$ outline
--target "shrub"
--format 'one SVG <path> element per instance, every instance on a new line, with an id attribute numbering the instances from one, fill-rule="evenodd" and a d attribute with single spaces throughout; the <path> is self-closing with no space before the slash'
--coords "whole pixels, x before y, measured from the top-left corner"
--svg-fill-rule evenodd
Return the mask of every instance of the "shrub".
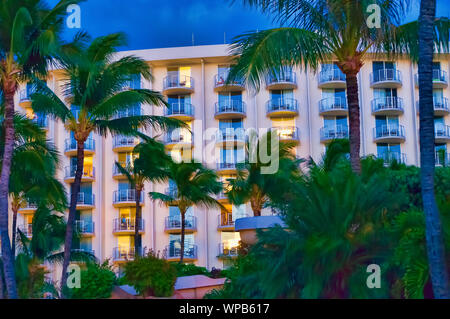
<path id="1" fill-rule="evenodd" d="M 109 260 L 106 260 L 103 264 L 91 263 L 86 264 L 86 268 L 81 271 L 81 288 L 77 289 L 73 289 L 72 298 L 75 299 L 93 299 L 110 298 L 116 279 L 115 273 L 114 273 L 109 265 Z"/>
<path id="2" fill-rule="evenodd" d="M 175 282 L 177 277 L 177 270 L 171 263 L 164 259 L 159 258 L 159 256 L 152 252 L 150 252 L 145 256 L 136 258 L 136 260 L 126 263 L 124 269 L 124 276 L 126 281 L 135 288 L 138 293 L 143 296 L 169 297 L 173 295 Z"/>

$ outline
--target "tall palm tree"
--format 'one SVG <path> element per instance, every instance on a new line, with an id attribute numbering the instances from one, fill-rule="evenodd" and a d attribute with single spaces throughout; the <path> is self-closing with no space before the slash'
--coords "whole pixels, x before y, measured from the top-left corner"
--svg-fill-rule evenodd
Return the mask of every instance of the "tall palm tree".
<path id="1" fill-rule="evenodd" d="M 179 126 L 179 121 L 159 116 L 145 115 L 136 115 L 120 117 L 118 112 L 125 112 L 139 104 L 163 106 L 167 105 L 162 95 L 158 92 L 146 89 L 128 89 L 129 82 L 132 77 L 138 75 L 149 81 L 152 77 L 148 64 L 138 57 L 130 56 L 115 59 L 118 47 L 125 45 L 125 38 L 123 34 L 117 33 L 93 39 L 90 43 L 78 39 L 76 48 L 61 53 L 58 57 L 58 61 L 62 68 L 64 79 L 62 86 L 62 100 L 41 81 L 35 78 L 34 84 L 37 92 L 32 95 L 32 107 L 34 111 L 44 115 L 49 115 L 63 122 L 67 131 L 72 133 L 77 145 L 77 162 L 75 177 L 72 188 L 65 244 L 65 255 L 62 270 L 61 287 L 65 286 L 71 251 L 77 201 L 79 193 L 84 163 L 84 153 L 85 143 L 93 131 L 106 137 L 107 133 L 129 135 L 136 135 L 139 128 L 155 127 L 165 129 Z M 72 106 L 69 110 L 65 102 Z"/>
<path id="2" fill-rule="evenodd" d="M 213 197 L 222 191 L 222 183 L 218 181 L 218 177 L 214 171 L 206 168 L 201 163 L 187 163 L 183 162 L 179 163 L 171 162 L 168 168 L 168 176 L 176 187 L 170 190 L 166 194 L 155 192 L 148 193 L 151 199 L 160 201 L 167 206 L 177 206 L 180 212 L 181 218 L 181 241 L 180 263 L 183 262 L 185 251 L 185 216 L 188 209 L 193 206 L 198 205 L 203 205 L 207 207 L 223 206 Z"/>
<path id="3" fill-rule="evenodd" d="M 142 221 L 142 209 L 140 204 L 142 191 L 144 190 L 144 184 L 147 182 L 162 182 L 168 180 L 167 166 L 170 161 L 170 157 L 166 154 L 164 145 L 151 138 L 141 135 L 145 141 L 135 146 L 133 153 L 136 157 L 129 163 L 115 163 L 119 173 L 125 175 L 132 188 L 135 190 L 136 199 L 135 234 L 135 256 L 140 256 L 142 245 L 141 236 L 139 232 Z"/>
<path id="4" fill-rule="evenodd" d="M 63 18 L 66 14 L 67 5 L 79 3 L 81 0 L 61 0 L 53 8 L 49 7 L 45 1 L 38 0 L 34 1 L 24 0 L 3 0 L 0 9 L 0 87 L 4 97 L 5 135 L 5 147 L 0 179 L 0 228 L 2 248 L 4 274 L 9 298 L 13 299 L 17 298 L 17 293 L 13 262 L 14 258 L 11 254 L 10 240 L 8 234 L 8 193 L 14 142 L 14 97 L 21 81 L 26 79 L 33 73 L 40 76 L 44 76 L 53 53 L 61 43 L 60 32 L 65 23 Z"/>
<path id="5" fill-rule="evenodd" d="M 421 0 L 418 33 L 419 61 L 418 65 L 419 81 L 420 132 L 420 150 L 421 178 L 422 194 L 425 216 L 428 259 L 433 290 L 435 298 L 444 299 L 450 299 L 449 281 L 445 258 L 444 247 L 441 222 L 434 192 L 435 144 L 434 118 L 432 84 L 433 55 L 435 50 L 435 45 L 434 40 L 435 36 L 436 0 Z M 448 38 L 446 45 L 448 49 Z M 447 35 L 449 30 L 447 26 Z"/>
<path id="6" fill-rule="evenodd" d="M 251 138 L 246 144 L 246 159 L 245 163 L 237 163 L 238 170 L 237 177 L 229 180 L 226 194 L 231 203 L 239 205 L 244 204 L 249 202 L 254 216 L 261 216 L 261 211 L 268 202 L 271 194 L 282 192 L 290 187 L 291 183 L 298 177 L 300 160 L 296 159 L 293 153 L 294 144 L 288 143 L 280 142 L 278 147 L 271 148 L 271 142 L 273 132 L 269 132 L 256 141 L 256 147 L 252 148 L 254 142 Z M 273 174 L 264 174 L 262 170 L 266 166 L 270 165 L 270 163 L 264 163 L 260 155 L 260 149 L 265 148 L 266 140 L 268 144 L 267 148 L 273 152 L 278 152 L 278 159 L 279 163 L 277 172 Z M 249 161 L 252 156 L 257 160 Z"/>
<path id="7" fill-rule="evenodd" d="M 360 159 L 360 112 L 357 75 L 364 63 L 364 59 L 368 51 L 379 52 L 386 49 L 386 40 L 392 38 L 401 19 L 409 1 L 399 0 L 318 0 L 243 0 L 244 4 L 259 8 L 265 13 L 270 13 L 274 15 L 274 20 L 281 23 L 282 27 L 249 33 L 237 37 L 230 53 L 237 56 L 237 63 L 230 72 L 230 78 L 242 77 L 249 84 L 258 89 L 262 79 L 267 73 L 275 75 L 285 72 L 283 66 L 302 66 L 316 70 L 320 63 L 336 60 L 339 68 L 346 76 L 347 96 L 349 120 L 350 157 L 353 170 L 359 173 L 361 168 Z M 381 28 L 372 28 L 365 22 L 368 16 L 367 7 L 372 4 L 378 4 L 381 10 Z"/>

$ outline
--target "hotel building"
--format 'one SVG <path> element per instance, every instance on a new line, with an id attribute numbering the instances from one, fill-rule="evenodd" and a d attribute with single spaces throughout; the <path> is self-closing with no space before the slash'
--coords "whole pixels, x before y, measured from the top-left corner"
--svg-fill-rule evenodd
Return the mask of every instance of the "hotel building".
<path id="1" fill-rule="evenodd" d="M 129 82 L 132 88 L 147 88 L 162 92 L 167 98 L 171 108 L 165 108 L 146 105 L 137 106 L 122 114 L 154 114 L 181 119 L 190 125 L 193 136 L 188 129 L 162 135 L 158 132 L 145 132 L 159 138 L 174 156 L 193 156 L 198 159 L 211 142 L 202 138 L 202 132 L 216 132 L 210 136 L 216 156 L 215 161 L 208 161 L 206 165 L 216 170 L 223 181 L 237 173 L 235 163 L 244 157 L 244 134 L 236 134 L 236 128 L 277 129 L 280 139 L 296 142 L 296 154 L 300 157 L 320 160 L 328 143 L 335 138 L 348 137 L 348 117 L 344 76 L 332 61 L 322 65 L 317 72 L 289 68 L 279 76 L 269 76 L 265 78 L 259 91 L 255 92 L 243 86 L 242 82 L 226 83 L 230 62 L 227 45 L 210 45 L 121 52 L 120 55 L 136 55 L 146 60 L 152 69 L 154 80 L 150 82 L 137 78 Z M 109 258 L 117 266 L 134 257 L 134 238 L 135 194 L 125 178 L 115 167 L 115 162 L 128 163 L 133 157 L 132 150 L 139 141 L 135 138 L 116 136 L 103 137 L 93 134 L 86 143 L 83 179 L 77 207 L 77 228 L 83 236 L 74 244 L 76 248 L 93 252 L 102 261 Z M 374 155 L 388 162 L 394 159 L 409 165 L 419 165 L 419 132 L 417 66 L 406 58 L 392 61 L 368 56 L 358 76 L 361 111 L 361 156 Z M 240 235 L 234 231 L 234 219 L 252 214 L 250 207 L 245 205 L 238 207 L 230 205 L 222 194 L 217 198 L 233 212 L 228 214 L 218 209 L 192 207 L 187 216 L 185 260 L 210 269 L 226 267 L 235 255 Z M 168 192 L 173 190 L 171 183 L 165 185 L 147 183 L 141 200 L 143 221 L 140 226 L 143 248 L 161 252 L 170 260 L 178 260 L 181 252 L 179 246 L 181 223 L 177 207 L 168 208 L 146 196 L 149 191 Z M 448 78 L 450 63 L 448 55 L 436 56 L 433 70 L 436 147 L 437 152 L 436 165 L 441 165 L 448 161 L 447 147 L 450 140 L 450 119 Z M 62 155 L 62 165 L 57 177 L 66 183 L 68 194 L 75 175 L 76 143 L 60 122 L 33 115 L 30 106 L 29 89 L 24 84 L 16 99 L 17 110 L 32 116 L 47 130 L 49 139 L 53 141 Z M 35 207 L 29 203 L 19 211 L 18 226 L 31 236 L 31 222 Z M 48 78 L 48 86 L 60 95 L 61 72 L 55 69 Z M 262 214 L 272 214 L 269 209 Z"/>

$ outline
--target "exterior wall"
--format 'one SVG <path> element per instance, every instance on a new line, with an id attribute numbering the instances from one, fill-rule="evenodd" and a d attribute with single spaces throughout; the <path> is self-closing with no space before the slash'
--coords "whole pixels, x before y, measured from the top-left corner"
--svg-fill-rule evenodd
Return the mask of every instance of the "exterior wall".
<path id="1" fill-rule="evenodd" d="M 120 55 L 134 54 L 143 58 L 152 66 L 154 78 L 153 84 L 143 80 L 140 86 L 163 92 L 163 80 L 167 73 L 167 67 L 176 66 L 191 66 L 191 75 L 195 81 L 195 88 L 191 96 L 191 102 L 195 110 L 195 118 L 192 129 L 198 134 L 194 135 L 194 152 L 199 152 L 207 143 L 197 136 L 209 128 L 219 128 L 219 121 L 215 119 L 215 104 L 219 98 L 214 89 L 214 78 L 218 71 L 218 65 L 230 63 L 227 46 L 222 45 L 121 52 Z M 95 203 L 92 213 L 96 233 L 92 236 L 92 248 L 98 258 L 102 260 L 113 257 L 113 250 L 118 244 L 118 236 L 113 233 L 113 220 L 119 217 L 119 209 L 113 206 L 113 192 L 118 189 L 118 181 L 113 178 L 114 162 L 118 160 L 118 153 L 113 150 L 113 139 L 110 135 L 105 138 L 95 135 L 96 150 L 93 156 L 96 175 L 92 185 Z M 318 73 L 297 69 L 295 71 L 297 79 L 297 88 L 293 90 L 294 98 L 298 100 L 299 114 L 292 119 L 300 131 L 300 142 L 296 150 L 298 156 L 306 158 L 310 156 L 318 162 L 326 149 L 320 138 L 320 130 L 324 125 L 323 116 L 319 114 L 319 102 L 322 97 L 322 91 L 318 86 Z M 399 117 L 399 124 L 405 126 L 405 141 L 401 143 L 401 152 L 407 154 L 406 162 L 410 165 L 417 165 L 419 160 L 418 147 L 418 117 L 416 106 L 418 91 L 413 80 L 418 68 L 405 58 L 396 61 L 397 68 L 402 74 L 402 85 L 396 90 L 404 102 L 404 111 Z M 207 209 L 203 207 L 194 207 L 194 214 L 197 219 L 197 230 L 194 234 L 195 243 L 198 247 L 198 257 L 194 262 L 201 266 L 223 268 L 222 260 L 217 258 L 219 245 L 221 241 L 221 232 L 217 229 L 220 213 L 219 209 Z M 169 236 L 165 231 L 165 219 L 169 214 L 169 209 L 150 200 L 146 194 L 150 191 L 164 192 L 168 185 L 146 183 L 145 188 L 145 198 L 142 213 L 145 224 L 145 230 L 142 238 L 144 247 L 162 252 L 169 243 Z M 371 111 L 371 101 L 374 97 L 369 78 L 372 71 L 372 57 L 368 58 L 359 75 L 361 115 L 361 155 L 377 154 L 377 147 L 373 135 L 375 124 L 375 117 Z M 243 91 L 242 99 L 246 104 L 246 116 L 243 120 L 244 128 L 269 128 L 273 126 L 272 120 L 267 116 L 266 103 L 270 98 L 270 93 L 263 84 L 259 92 Z M 64 142 L 69 136 L 62 123 L 49 120 L 48 137 L 53 140 L 62 155 L 62 168 L 58 173 L 58 178 L 64 180 L 64 167 L 69 165 L 68 157 L 64 155 Z M 49 79 L 47 84 L 59 94 L 58 82 L 62 77 L 56 70 Z M 145 114 L 165 115 L 162 107 L 143 106 Z M 441 64 L 441 68 L 449 74 L 450 65 L 448 56 L 437 57 Z M 448 86 L 444 90 L 444 97 L 450 98 L 450 90 Z M 23 222 L 23 214 L 19 214 L 18 226 Z M 449 116 L 445 115 L 446 124 L 450 124 Z M 207 164 L 211 168 L 216 168 L 214 164 Z M 158 134 L 149 130 L 148 134 Z M 68 193 L 70 184 L 66 182 Z M 248 206 L 245 211 L 251 212 Z M 19 111 L 25 111 L 18 106 Z M 263 213 L 270 214 L 270 210 Z"/>

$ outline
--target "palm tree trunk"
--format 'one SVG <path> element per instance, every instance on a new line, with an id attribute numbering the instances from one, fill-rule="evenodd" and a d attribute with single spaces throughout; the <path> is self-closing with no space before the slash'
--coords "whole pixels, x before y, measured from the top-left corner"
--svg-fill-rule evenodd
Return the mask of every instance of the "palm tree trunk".
<path id="1" fill-rule="evenodd" d="M 15 256 L 16 243 L 17 225 L 17 221 L 18 207 L 17 207 L 14 205 L 12 205 L 13 216 L 12 227 L 12 233 L 11 246 L 12 256 L 16 257 Z"/>
<path id="2" fill-rule="evenodd" d="M 136 196 L 135 200 L 136 202 L 136 206 L 135 227 L 135 256 L 141 256 L 141 241 L 140 228 L 142 217 L 142 213 L 140 203 L 141 191 L 142 190 L 138 187 L 135 188 Z"/>
<path id="3" fill-rule="evenodd" d="M 358 91 L 358 82 L 356 73 L 346 74 L 347 98 L 349 118 L 349 130 L 350 152 L 350 158 L 351 166 L 353 171 L 358 174 L 361 172 L 360 153 L 360 113 Z"/>
<path id="4" fill-rule="evenodd" d="M 434 192 L 435 147 L 434 116 L 432 93 L 432 64 L 434 48 L 434 27 L 433 29 L 436 9 L 436 0 L 421 0 L 419 22 L 419 91 L 420 123 L 420 145 L 421 177 L 422 196 L 424 208 L 426 228 L 426 237 L 428 260 L 434 297 L 440 299 L 446 299 L 450 298 L 448 275 L 445 262 L 445 256 L 442 233 L 442 228 Z"/>
<path id="5" fill-rule="evenodd" d="M 5 130 L 4 152 L 0 180 L 0 228 L 2 252 L 4 274 L 8 297 L 11 299 L 17 299 L 17 291 L 14 264 L 14 256 L 12 255 L 11 246 L 9 235 L 8 208 L 9 184 L 13 151 L 15 138 L 14 125 L 13 121 L 14 113 L 14 99 L 15 87 L 13 88 L 7 83 L 3 83 L 4 105 L 5 119 L 4 117 Z"/>
<path id="6" fill-rule="evenodd" d="M 76 208 L 78 200 L 81 184 L 82 175 L 84 167 L 84 141 L 77 141 L 77 167 L 74 182 L 72 188 L 71 198 L 67 223 L 64 250 L 64 257 L 62 270 L 61 283 L 61 297 L 65 299 L 65 292 L 67 280 L 68 276 L 67 271 L 71 257 L 71 253 L 75 220 L 76 216 Z"/>
<path id="7" fill-rule="evenodd" d="M 184 259 L 185 240 L 185 215 L 186 211 L 181 211 L 180 209 L 181 221 L 181 240 L 180 247 L 181 245 L 180 259 L 179 263 L 182 264 Z"/>

